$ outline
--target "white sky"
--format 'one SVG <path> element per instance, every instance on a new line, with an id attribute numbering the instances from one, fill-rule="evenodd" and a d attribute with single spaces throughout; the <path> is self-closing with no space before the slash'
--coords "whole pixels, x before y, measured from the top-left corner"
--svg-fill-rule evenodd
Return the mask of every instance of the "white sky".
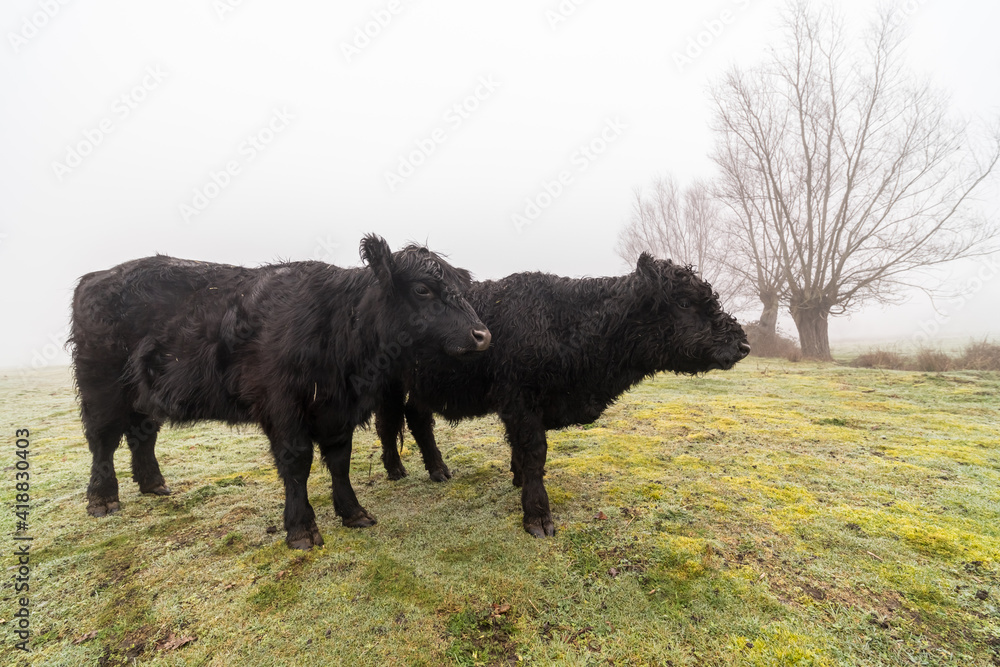
<path id="1" fill-rule="evenodd" d="M 356 265 L 358 239 L 368 230 L 383 234 L 395 248 L 409 240 L 424 241 L 482 279 L 532 269 L 574 276 L 619 274 L 628 270 L 614 252 L 616 236 L 627 215 L 632 187 L 668 171 L 683 180 L 711 174 L 706 85 L 732 62 L 754 63 L 772 40 L 779 1 L 755 0 L 705 2 L 577 0 L 484 2 L 425 0 L 337 3 L 242 0 L 105 1 L 5 0 L 0 15 L 0 287 L 5 315 L 0 333 L 0 367 L 66 362 L 61 345 L 74 281 L 87 272 L 158 252 L 188 258 L 255 265 L 279 259 L 320 259 L 342 265 Z M 1000 113 L 999 3 L 980 0 L 890 2 L 910 16 L 912 65 L 952 91 L 956 112 L 981 118 Z M 969 292 L 963 305 L 938 303 L 950 317 L 937 325 L 936 337 L 1000 331 L 1000 268 L 970 262 L 955 268 L 949 286 Z M 832 337 L 912 337 L 936 314 L 925 296 L 885 312 L 878 308 L 832 323 Z M 517 230 L 511 218 L 545 192 L 545 183 L 559 195 L 528 225 Z M 384 177 L 421 144 L 434 150 L 392 189 Z M 679 70 L 674 57 L 709 27 L 717 29 L 695 62 Z M 392 19 L 354 53 L 344 49 L 378 15 Z M 840 2 L 847 16 L 863 19 L 872 3 Z M 577 151 L 603 134 L 608 141 L 599 156 Z M 551 17 L 564 6 L 575 10 L 554 26 Z M 465 100 L 471 109 L 461 115 L 452 106 Z M 553 186 L 562 171 L 566 185 Z"/>

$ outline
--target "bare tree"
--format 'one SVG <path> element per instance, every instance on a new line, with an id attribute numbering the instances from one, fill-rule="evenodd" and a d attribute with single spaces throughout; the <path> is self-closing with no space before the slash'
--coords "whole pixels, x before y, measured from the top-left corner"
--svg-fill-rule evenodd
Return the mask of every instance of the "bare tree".
<path id="1" fill-rule="evenodd" d="M 746 288 L 747 293 L 755 296 L 761 302 L 761 313 L 758 322 L 763 334 L 775 335 L 780 306 L 786 295 L 786 285 L 775 238 L 766 224 L 768 213 L 766 209 L 767 199 L 755 195 L 748 188 L 751 184 L 749 178 L 738 181 L 733 180 L 730 172 L 724 172 L 722 179 L 715 185 L 715 197 L 729 209 L 724 219 L 727 233 L 726 254 L 722 261 L 733 274 Z M 738 155 L 730 155 L 728 159 L 739 162 Z M 738 150 L 739 146 L 729 146 L 728 150 Z"/>
<path id="2" fill-rule="evenodd" d="M 994 130 L 988 141 L 974 140 L 969 123 L 950 118 L 947 98 L 903 69 L 902 26 L 888 11 L 881 13 L 866 35 L 860 57 L 849 57 L 843 21 L 827 6 L 817 9 L 801 0 L 789 5 L 783 18 L 788 40 L 762 66 L 732 69 L 712 90 L 717 146 L 713 156 L 722 171 L 722 197 L 734 211 L 742 211 L 747 224 L 747 246 L 755 260 L 764 263 L 763 275 L 771 275 L 769 260 L 775 262 L 784 286 L 782 296 L 796 325 L 805 356 L 829 359 L 828 318 L 850 312 L 867 302 L 892 302 L 921 275 L 919 270 L 988 251 L 998 234 L 996 225 L 977 215 L 973 198 L 984 185 L 1000 158 L 1000 134 Z"/>
<path id="3" fill-rule="evenodd" d="M 709 184 L 703 181 L 695 181 L 686 188 L 680 187 L 674 177 L 654 178 L 649 195 L 637 186 L 633 191 L 632 210 L 628 221 L 619 234 L 617 252 L 628 264 L 633 264 L 642 252 L 692 265 L 702 278 L 710 283 L 730 309 L 740 310 L 746 297 L 742 277 L 731 270 L 725 260 L 729 236 L 722 209 L 713 196 Z"/>

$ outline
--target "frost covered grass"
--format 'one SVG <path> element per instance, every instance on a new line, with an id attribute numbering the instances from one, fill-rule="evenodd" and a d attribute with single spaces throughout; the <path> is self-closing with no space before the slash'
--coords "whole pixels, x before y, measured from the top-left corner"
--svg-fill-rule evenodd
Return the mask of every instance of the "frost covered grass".
<path id="1" fill-rule="evenodd" d="M 428 481 L 409 438 L 404 460 L 412 474 L 398 483 L 385 480 L 373 432 L 356 433 L 352 479 L 362 503 L 380 520 L 371 530 L 341 528 L 330 501 L 328 475 L 316 459 L 309 494 L 327 545 L 305 554 L 285 548 L 281 526 L 283 491 L 257 429 L 205 424 L 163 431 L 157 450 L 172 497 L 143 497 L 130 479 L 126 447 L 116 457 L 122 493 L 122 512 L 100 520 L 86 516 L 84 493 L 90 465 L 67 368 L 0 377 L 0 397 L 7 444 L 0 498 L 12 508 L 14 428 L 32 432 L 32 662 L 39 664 L 307 664 L 934 665 L 1000 665 L 1000 374 L 987 372 L 920 373 L 748 359 L 732 371 L 693 378 L 662 375 L 628 393 L 594 425 L 550 432 L 547 483 L 558 532 L 554 539 L 534 540 L 522 531 L 519 492 L 510 485 L 509 454 L 496 419 L 438 425 L 439 445 L 456 477 L 443 485 Z M 3 587 L 1 663 L 21 662 L 9 628 L 14 596 L 10 579 Z M 9 510 L 0 519 L 10 546 L 15 519 Z"/>

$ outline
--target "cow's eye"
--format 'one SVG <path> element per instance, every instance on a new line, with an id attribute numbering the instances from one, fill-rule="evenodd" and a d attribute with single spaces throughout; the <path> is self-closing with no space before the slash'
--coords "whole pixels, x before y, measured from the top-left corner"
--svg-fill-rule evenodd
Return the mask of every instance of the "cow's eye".
<path id="1" fill-rule="evenodd" d="M 426 286 L 422 284 L 417 284 L 413 287 L 413 291 L 416 296 L 420 298 L 428 298 L 432 296 L 432 291 Z"/>
<path id="2" fill-rule="evenodd" d="M 686 309 L 690 308 L 690 302 L 687 298 L 682 298 L 677 301 L 677 306 L 682 309 Z"/>

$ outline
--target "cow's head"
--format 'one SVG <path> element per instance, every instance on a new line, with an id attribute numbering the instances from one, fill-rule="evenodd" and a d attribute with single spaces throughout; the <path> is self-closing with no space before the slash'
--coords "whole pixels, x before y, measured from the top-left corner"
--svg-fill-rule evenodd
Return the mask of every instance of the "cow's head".
<path id="1" fill-rule="evenodd" d="M 367 235 L 361 242 L 361 255 L 364 262 L 374 273 L 384 293 L 401 340 L 396 342 L 405 347 L 412 344 L 416 350 L 430 352 L 442 351 L 451 356 L 462 357 L 485 351 L 490 346 L 491 334 L 463 296 L 471 281 L 469 272 L 452 266 L 425 247 L 409 245 L 394 254 L 382 237 Z"/>
<path id="2" fill-rule="evenodd" d="M 656 370 L 666 370 L 683 373 L 698 373 L 714 369 L 728 369 L 748 354 L 750 349 L 745 333 L 736 320 L 722 309 L 719 299 L 709 283 L 700 278 L 690 267 L 675 264 L 669 260 L 658 260 L 644 252 L 638 260 L 633 285 L 636 307 L 632 316 L 635 320 L 636 349 L 644 362 L 653 364 Z"/>

